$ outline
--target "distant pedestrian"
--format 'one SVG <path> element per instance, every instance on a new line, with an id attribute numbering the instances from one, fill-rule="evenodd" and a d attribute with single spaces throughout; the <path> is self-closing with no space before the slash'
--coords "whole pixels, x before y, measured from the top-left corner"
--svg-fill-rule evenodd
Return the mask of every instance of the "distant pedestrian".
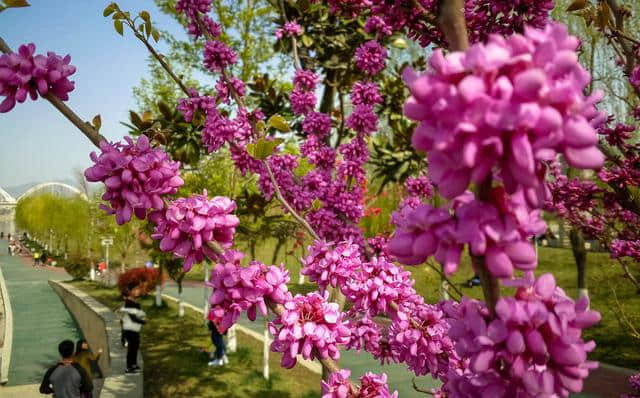
<path id="1" fill-rule="evenodd" d="M 217 327 L 213 321 L 209 320 L 208 323 L 208 327 L 211 333 L 211 340 L 215 348 L 215 352 L 212 360 L 207 364 L 210 366 L 221 366 L 229 363 L 228 357 L 226 355 L 226 349 L 223 338 L 223 335 L 219 332 Z"/>
<path id="2" fill-rule="evenodd" d="M 41 253 L 37 251 L 36 250 L 33 254 L 34 262 L 34 267 L 37 266 L 40 260 Z"/>
<path id="3" fill-rule="evenodd" d="M 4 232 L 0 232 L 0 239 L 4 239 Z"/>
<path id="4" fill-rule="evenodd" d="M 88 344 L 86 340 L 81 339 L 76 342 L 76 351 L 74 357 L 74 361 L 78 363 L 85 371 L 90 382 L 93 384 L 93 375 L 91 363 L 93 361 L 97 361 L 102 353 L 102 349 L 100 349 L 94 354 L 90 349 Z M 89 394 L 86 398 L 90 398 Z"/>
<path id="5" fill-rule="evenodd" d="M 47 263 L 47 254 L 45 250 L 43 248 L 43 250 L 40 257 L 40 262 L 42 266 L 45 266 Z"/>
<path id="6" fill-rule="evenodd" d="M 62 359 L 55 365 L 49 368 L 44 376 L 42 383 L 39 390 L 41 394 L 54 394 L 54 398 L 82 398 L 91 394 L 93 388 L 84 369 L 77 363 L 73 361 L 74 343 L 68 339 L 59 344 L 58 349 Z"/>
<path id="7" fill-rule="evenodd" d="M 125 296 L 125 302 L 120 311 L 124 314 L 122 326 L 123 330 L 123 336 L 127 344 L 127 368 L 125 373 L 137 373 L 140 369 L 137 363 L 137 359 L 140 342 L 140 332 L 142 327 L 146 322 L 146 313 L 142 310 L 140 305 L 136 300 L 142 293 L 141 287 L 136 283 L 130 283 L 122 294 Z"/>

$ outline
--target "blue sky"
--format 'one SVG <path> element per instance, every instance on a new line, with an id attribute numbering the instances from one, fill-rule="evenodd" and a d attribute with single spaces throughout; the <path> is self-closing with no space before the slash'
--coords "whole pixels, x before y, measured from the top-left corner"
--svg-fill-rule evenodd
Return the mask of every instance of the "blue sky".
<path id="1" fill-rule="evenodd" d="M 75 82 L 75 89 L 66 103 L 83 119 L 90 120 L 99 113 L 102 119 L 101 133 L 110 140 L 121 139 L 127 130 L 118 123 L 127 120 L 128 110 L 136 107 L 131 90 L 147 72 L 147 51 L 128 31 L 123 38 L 115 32 L 111 20 L 102 16 L 102 10 L 111 0 L 30 0 L 31 8 L 10 9 L 0 13 L 0 35 L 15 52 L 20 44 L 35 42 L 37 53 L 55 52 L 61 55 L 69 54 L 78 71 L 71 77 Z M 35 102 L 28 99 L 25 103 L 19 104 L 9 113 L 0 114 L 0 186 L 7 187 L 26 183 L 53 180 L 74 179 L 73 168 L 85 168 L 90 165 L 89 154 L 95 148 L 84 136 L 45 100 L 39 99 Z M 120 7 L 133 13 L 145 9 L 149 11 L 156 26 L 173 32 L 181 37 L 186 37 L 181 27 L 173 20 L 159 11 L 151 0 L 119 0 Z M 161 42 L 158 48 L 163 49 Z"/>

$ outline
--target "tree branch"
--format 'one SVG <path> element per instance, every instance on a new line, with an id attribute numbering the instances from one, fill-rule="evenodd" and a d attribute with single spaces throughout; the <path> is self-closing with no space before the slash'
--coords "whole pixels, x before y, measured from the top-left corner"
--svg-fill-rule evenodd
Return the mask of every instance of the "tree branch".
<path id="1" fill-rule="evenodd" d="M 469 44 L 464 16 L 464 0 L 441 0 L 439 7 L 439 25 L 445 36 L 448 44 L 451 51 L 465 51 L 469 46 Z"/>

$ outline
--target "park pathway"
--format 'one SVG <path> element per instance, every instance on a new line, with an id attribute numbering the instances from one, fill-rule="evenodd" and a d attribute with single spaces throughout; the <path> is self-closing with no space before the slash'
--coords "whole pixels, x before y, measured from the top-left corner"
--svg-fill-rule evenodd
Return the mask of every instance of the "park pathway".
<path id="1" fill-rule="evenodd" d="M 9 373 L 8 385 L 12 386 L 39 383 L 47 368 L 56 362 L 59 357 L 57 350 L 58 343 L 65 339 L 77 340 L 80 336 L 75 321 L 59 298 L 49 285 L 47 280 L 67 280 L 71 278 L 62 270 L 34 269 L 25 258 L 7 255 L 7 240 L 0 240 L 0 263 L 9 295 L 13 312 L 13 343 Z"/>

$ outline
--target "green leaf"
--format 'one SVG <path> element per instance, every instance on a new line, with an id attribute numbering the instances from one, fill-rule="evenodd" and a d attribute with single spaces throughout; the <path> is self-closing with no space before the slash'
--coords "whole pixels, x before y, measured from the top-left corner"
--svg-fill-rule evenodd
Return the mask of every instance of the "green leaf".
<path id="1" fill-rule="evenodd" d="M 106 6 L 103 12 L 103 16 L 106 17 L 107 17 L 116 11 L 116 4 L 114 3 L 110 3 L 110 4 Z"/>
<path id="2" fill-rule="evenodd" d="M 307 47 L 311 47 L 313 43 L 313 39 L 310 36 L 303 34 L 301 38 L 301 40 L 304 46 Z"/>
<path id="3" fill-rule="evenodd" d="M 118 19 L 119 20 L 114 20 L 114 27 L 117 32 L 122 36 L 123 34 L 123 21 Z"/>
<path id="4" fill-rule="evenodd" d="M 276 147 L 281 144 L 284 140 L 280 138 L 272 139 L 274 140 L 265 140 L 264 138 L 260 138 L 255 144 L 247 144 L 247 150 L 254 158 L 262 160 L 266 159 L 268 156 L 272 155 Z"/>
<path id="5" fill-rule="evenodd" d="M 408 48 L 408 45 L 406 41 L 402 38 L 396 38 L 392 43 L 392 45 L 396 48 L 400 49 L 404 49 Z"/>
<path id="6" fill-rule="evenodd" d="M 101 117 L 99 113 L 98 115 L 94 116 L 94 117 L 92 120 L 92 124 L 94 128 L 98 131 L 100 130 L 101 126 Z"/>
<path id="7" fill-rule="evenodd" d="M 304 177 L 305 176 L 311 171 L 315 169 L 315 165 L 309 162 L 310 161 L 306 158 L 302 158 L 297 168 L 293 171 L 296 176 L 300 178 Z"/>
<path id="8" fill-rule="evenodd" d="M 141 18 L 145 21 L 145 27 L 146 37 L 148 38 L 152 32 L 152 28 L 150 16 L 148 12 L 143 10 L 139 14 Z"/>
<path id="9" fill-rule="evenodd" d="M 159 33 L 156 29 L 152 29 L 151 32 L 151 34 L 155 42 L 158 42 L 159 40 Z"/>
<path id="10" fill-rule="evenodd" d="M 314 210 L 318 210 L 322 208 L 323 206 L 322 202 L 317 198 L 312 201 L 312 207 Z"/>
<path id="11" fill-rule="evenodd" d="M 256 125 L 256 128 L 258 132 L 262 133 L 266 129 L 266 125 L 264 121 L 260 120 Z"/>
<path id="12" fill-rule="evenodd" d="M 143 124 L 143 122 L 139 115 L 135 112 L 134 111 L 130 111 L 129 114 L 130 119 L 133 125 L 140 129 Z"/>
<path id="13" fill-rule="evenodd" d="M 282 132 L 289 132 L 290 128 L 288 123 L 286 119 L 285 119 L 281 116 L 277 114 L 274 114 L 274 115 L 270 117 L 267 123 L 267 127 L 273 127 Z"/>

